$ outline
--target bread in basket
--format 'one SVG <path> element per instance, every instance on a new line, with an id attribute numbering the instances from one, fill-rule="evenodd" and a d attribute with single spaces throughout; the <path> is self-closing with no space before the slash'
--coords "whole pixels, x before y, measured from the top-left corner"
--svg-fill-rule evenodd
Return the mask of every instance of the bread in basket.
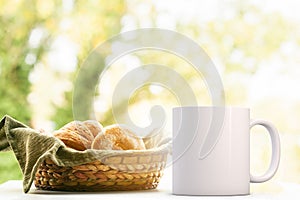
<path id="1" fill-rule="evenodd" d="M 104 157 L 96 161 L 74 166 L 58 166 L 50 159 L 44 160 L 38 169 L 34 181 L 35 185 L 38 189 L 51 190 L 74 191 L 101 191 L 124 190 L 137 190 L 152 189 L 156 188 L 165 168 L 169 151 L 169 146 L 167 142 L 162 142 L 161 135 L 151 135 L 142 139 L 137 136 L 127 128 L 119 125 L 114 125 L 104 128 L 97 122 L 91 120 L 83 122 L 75 121 L 68 124 L 54 132 L 54 136 L 62 140 L 66 146 L 74 149 L 78 151 L 83 151 L 92 148 L 95 154 L 102 151 L 110 151 L 110 156 Z M 154 142 L 155 138 L 157 142 Z"/>

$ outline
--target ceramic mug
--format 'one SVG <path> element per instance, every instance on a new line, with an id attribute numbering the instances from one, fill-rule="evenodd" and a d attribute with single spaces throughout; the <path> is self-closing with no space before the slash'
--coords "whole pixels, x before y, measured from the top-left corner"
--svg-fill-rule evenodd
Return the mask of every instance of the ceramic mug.
<path id="1" fill-rule="evenodd" d="M 249 194 L 250 188 L 250 182 L 254 182 L 258 183 L 266 181 L 272 178 L 278 169 L 280 158 L 280 142 L 279 135 L 275 127 L 271 123 L 264 120 L 250 120 L 250 111 L 248 108 L 228 107 L 177 107 L 173 109 L 173 150 L 172 154 L 173 164 L 173 194 L 182 195 L 244 195 Z M 272 146 L 272 156 L 270 166 L 266 173 L 261 176 L 253 176 L 250 172 L 250 128 L 256 125 L 260 125 L 266 128 L 271 138 Z"/>

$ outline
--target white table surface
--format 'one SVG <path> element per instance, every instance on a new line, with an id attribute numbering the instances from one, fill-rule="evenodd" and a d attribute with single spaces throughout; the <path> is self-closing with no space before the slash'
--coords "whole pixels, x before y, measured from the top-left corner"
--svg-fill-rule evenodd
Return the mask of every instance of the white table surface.
<path id="1" fill-rule="evenodd" d="M 157 200 L 162 199 L 207 199 L 211 200 L 220 199 L 233 199 L 237 200 L 242 199 L 251 199 L 255 200 L 266 199 L 270 200 L 285 199 L 300 199 L 300 184 L 290 183 L 275 182 L 276 188 L 277 188 L 276 192 L 267 189 L 262 192 L 259 190 L 251 189 L 251 194 L 246 196 L 180 196 L 172 195 L 171 172 L 171 166 L 165 170 L 165 173 L 161 180 L 157 189 L 153 190 L 138 191 L 110 192 L 98 192 L 90 193 L 82 192 L 84 193 L 76 192 L 63 192 L 49 191 L 37 190 L 33 184 L 29 193 L 23 194 L 22 181 L 9 181 L 0 185 L 0 200 L 8 200 L 23 199 L 21 200 L 34 199 L 40 200 L 47 199 L 65 199 L 63 200 L 72 199 L 72 200 L 81 199 L 87 200 L 89 199 L 93 200 L 100 199 L 110 200 L 117 199 L 128 199 L 132 200 L 139 199 L 153 199 Z M 251 185 L 251 187 L 257 187 L 252 185 Z"/>

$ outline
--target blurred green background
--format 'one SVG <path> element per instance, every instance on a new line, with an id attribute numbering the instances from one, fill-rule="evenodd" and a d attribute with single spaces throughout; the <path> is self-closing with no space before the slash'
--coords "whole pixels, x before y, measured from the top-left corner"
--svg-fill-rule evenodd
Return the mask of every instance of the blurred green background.
<path id="1" fill-rule="evenodd" d="M 300 106 L 300 66 L 300 15 L 297 10 L 298 1 L 272 1 L 268 0 L 256 1 L 247 0 L 243 1 L 234 0 L 228 1 L 171 1 L 147 0 L 142 2 L 137 0 L 111 1 L 56 0 L 52 1 L 32 0 L 5 0 L 0 3 L 0 116 L 7 114 L 32 127 L 50 132 L 73 120 L 72 109 L 72 85 L 80 66 L 89 53 L 102 42 L 118 33 L 139 28 L 153 27 L 170 29 L 188 36 L 201 46 L 213 60 L 222 78 L 226 96 L 226 104 L 230 105 L 250 107 L 254 118 L 265 118 L 275 123 L 281 133 L 282 147 L 282 163 L 274 180 L 300 183 L 299 177 L 300 171 L 300 136 L 299 132 Z M 203 80 L 188 63 L 177 57 L 164 52 L 148 51 L 144 50 L 124 56 L 112 64 L 110 68 L 104 75 L 95 94 L 95 110 L 98 120 L 105 125 L 115 123 L 111 110 L 111 97 L 116 83 L 130 70 L 143 64 L 157 63 L 171 67 L 183 76 L 195 91 L 199 105 L 211 105 L 210 94 Z M 174 95 L 165 88 L 154 84 L 140 88 L 131 98 L 129 108 L 130 116 L 140 127 L 149 124 L 148 112 L 152 105 L 164 105 L 167 110 L 178 103 Z M 253 129 L 251 136 L 251 166 L 253 173 L 261 173 L 267 168 L 271 151 L 266 131 L 258 127 Z M 0 152 L 0 183 L 9 180 L 23 178 L 12 152 Z M 170 118 L 167 119 L 166 132 L 170 132 Z M 269 182 L 262 187 L 269 187 Z"/>

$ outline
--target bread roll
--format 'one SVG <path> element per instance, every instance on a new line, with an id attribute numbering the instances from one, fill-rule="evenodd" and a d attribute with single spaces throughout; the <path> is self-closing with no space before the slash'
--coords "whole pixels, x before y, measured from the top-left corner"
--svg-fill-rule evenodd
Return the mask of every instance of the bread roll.
<path id="1" fill-rule="evenodd" d="M 145 146 L 142 139 L 140 138 L 127 128 L 116 124 L 117 125 L 112 125 L 104 128 L 103 132 L 97 135 L 92 144 L 92 149 L 111 150 L 144 150 Z"/>
<path id="2" fill-rule="evenodd" d="M 82 151 L 91 148 L 92 141 L 94 140 L 94 137 L 90 130 L 81 122 L 79 121 L 72 121 L 53 133 L 53 135 L 63 141 L 66 146 L 74 149 Z"/>
<path id="3" fill-rule="evenodd" d="M 77 150 L 82 151 L 86 150 L 90 145 L 91 147 L 91 142 L 89 141 L 85 138 L 69 130 L 58 130 L 53 133 L 55 137 L 56 137 L 62 141 L 67 147 Z"/>
<path id="4" fill-rule="evenodd" d="M 94 120 L 87 120 L 82 123 L 90 130 L 90 131 L 93 135 L 95 137 L 100 133 L 103 131 L 103 127 L 98 121 Z"/>

